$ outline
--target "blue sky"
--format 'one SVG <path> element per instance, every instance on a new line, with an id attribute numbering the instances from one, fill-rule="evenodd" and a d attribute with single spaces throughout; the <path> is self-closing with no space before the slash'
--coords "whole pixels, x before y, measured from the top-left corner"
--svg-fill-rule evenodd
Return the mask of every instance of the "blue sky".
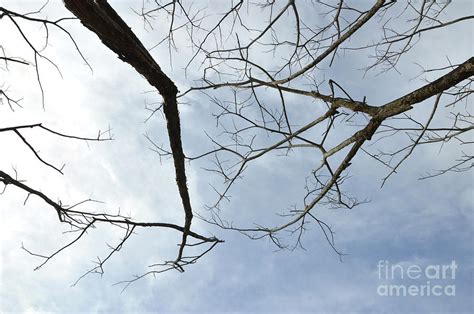
<path id="1" fill-rule="evenodd" d="M 20 249 L 22 243 L 30 249 L 43 254 L 53 251 L 66 240 L 61 233 L 67 229 L 59 224 L 55 212 L 33 197 L 24 205 L 25 193 L 10 187 L 0 197 L 0 225 L 1 247 L 0 272 L 0 313 L 29 312 L 91 312 L 266 313 L 469 313 L 473 311 L 474 246 L 473 239 L 473 172 L 451 173 L 429 180 L 417 180 L 427 171 L 440 168 L 460 153 L 458 145 L 447 145 L 440 153 L 439 146 L 421 147 L 381 189 L 379 184 L 388 171 L 364 154 L 358 155 L 350 168 L 351 179 L 345 187 L 351 194 L 370 201 L 351 210 L 319 208 L 317 215 L 336 231 L 336 246 L 346 255 L 341 262 L 325 240 L 317 225 L 311 225 L 303 240 L 304 250 L 278 251 L 268 240 L 252 241 L 238 233 L 223 231 L 198 220 L 194 222 L 195 229 L 224 238 L 225 242 L 183 273 L 170 272 L 140 280 L 121 293 L 121 287 L 112 284 L 143 272 L 150 264 L 174 258 L 180 234 L 165 230 L 140 230 L 108 264 L 102 277 L 89 276 L 73 287 L 69 286 L 91 266 L 96 256 L 107 253 L 106 242 L 114 243 L 123 235 L 105 225 L 94 230 L 84 239 L 37 271 L 32 271 L 41 261 Z M 120 60 L 77 22 L 69 22 L 68 26 L 94 70 L 92 74 L 63 35 L 53 32 L 47 52 L 62 70 L 63 79 L 50 66 L 44 65 L 41 72 L 46 96 L 46 111 L 41 106 L 39 90 L 31 67 L 11 67 L 8 72 L 1 68 L 0 77 L 8 83 L 12 92 L 23 97 L 23 109 L 12 112 L 5 106 L 0 107 L 0 127 L 37 122 L 70 134 L 93 135 L 111 125 L 115 141 L 89 144 L 60 139 L 34 131 L 24 132 L 47 159 L 59 164 L 67 162 L 64 177 L 41 165 L 13 135 L 0 133 L 0 169 L 8 172 L 14 166 L 21 177 L 53 198 L 73 203 L 91 196 L 105 202 L 99 209 L 120 210 L 140 220 L 159 220 L 180 223 L 182 218 L 181 204 L 177 192 L 171 160 L 159 160 L 142 134 L 148 133 L 160 143 L 167 144 L 164 119 L 158 116 L 146 123 L 145 102 L 157 101 L 158 97 L 144 93 L 151 88 L 132 68 Z M 369 63 L 366 53 L 348 55 L 325 72 L 328 77 L 339 78 L 356 97 L 366 96 L 371 104 L 380 105 L 422 85 L 422 80 L 412 78 L 420 73 L 415 61 L 430 67 L 445 67 L 447 55 L 453 64 L 463 62 L 473 54 L 473 23 L 465 22 L 426 36 L 400 65 L 401 75 L 394 72 L 378 75 L 357 70 Z M 279 222 L 276 214 L 301 201 L 306 175 L 315 165 L 314 156 L 302 151 L 287 157 L 269 158 L 249 166 L 244 179 L 232 191 L 232 198 L 222 211 L 224 218 L 249 226 L 254 222 Z M 377 264 L 381 259 L 400 265 L 443 265 L 455 260 L 458 266 L 455 282 L 438 282 L 456 285 L 456 297 L 385 297 L 377 295 L 377 287 L 385 283 L 378 278 Z M 194 92 L 180 108 L 185 149 L 191 156 L 203 151 L 204 130 L 218 134 L 211 112 L 215 109 L 207 97 Z M 196 211 L 205 214 L 204 206 L 216 198 L 208 184 L 220 181 L 201 169 L 208 161 L 190 163 L 187 171 L 192 202 Z M 192 71 L 186 78 L 182 69 L 189 52 L 182 47 L 174 55 L 171 69 L 167 49 L 153 49 L 154 57 L 182 91 L 200 74 Z M 148 48 L 155 43 L 159 31 L 143 30 L 143 24 L 130 9 L 140 7 L 135 1 L 110 1 Z M 8 22 L 0 21 L 1 44 L 19 53 L 26 53 Z M 304 112 L 313 110 L 314 103 L 302 103 L 296 98 L 289 101 L 296 121 L 306 121 Z M 39 1 L 1 1 L 0 6 L 24 12 L 38 7 Z M 467 1 L 454 1 L 449 12 L 453 17 L 474 13 L 473 3 Z M 58 1 L 52 1 L 45 9 L 49 17 L 69 15 Z M 373 35 L 369 24 L 353 42 L 357 43 Z M 385 148 L 395 147 L 403 140 L 395 138 L 380 145 Z M 423 116 L 427 111 L 422 107 L 412 114 Z M 186 45 L 186 39 L 177 37 L 178 44 Z M 415 283 L 406 279 L 402 284 Z"/>

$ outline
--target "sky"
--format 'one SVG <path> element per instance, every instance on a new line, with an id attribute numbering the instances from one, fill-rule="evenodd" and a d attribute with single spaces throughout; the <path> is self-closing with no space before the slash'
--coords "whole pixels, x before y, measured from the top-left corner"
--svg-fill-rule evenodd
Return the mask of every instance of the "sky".
<path id="1" fill-rule="evenodd" d="M 33 269 L 43 261 L 21 250 L 22 245 L 39 254 L 51 253 L 67 241 L 66 228 L 59 223 L 53 209 L 34 197 L 27 198 L 23 191 L 8 186 L 0 198 L 0 313 L 50 312 L 125 313 L 157 312 L 170 313 L 471 313 L 474 309 L 473 172 L 451 173 L 428 180 L 418 180 L 424 173 L 448 165 L 465 148 L 447 144 L 442 150 L 437 146 L 420 147 L 382 189 L 381 182 L 388 170 L 363 153 L 354 159 L 345 189 L 352 195 L 371 201 L 349 210 L 318 208 L 318 216 L 335 230 L 337 248 L 346 254 L 341 261 L 325 240 L 318 226 L 311 224 L 303 239 L 304 249 L 279 250 L 268 240 L 253 241 L 238 233 L 219 229 L 196 219 L 193 226 L 202 233 L 216 236 L 226 240 L 184 273 L 170 272 L 141 279 L 122 292 L 123 285 L 113 285 L 141 273 L 151 264 L 174 258 L 181 234 L 166 230 L 139 230 L 106 266 L 103 276 L 90 275 L 71 288 L 74 282 L 93 265 L 94 260 L 108 252 L 106 243 L 116 243 L 123 234 L 105 225 L 98 226 L 83 239 L 38 270 Z M 171 159 L 160 159 L 144 136 L 148 134 L 159 143 L 167 144 L 165 121 L 159 113 L 145 123 L 149 113 L 144 106 L 159 100 L 145 80 L 100 43 L 97 37 L 75 20 L 65 23 L 94 71 L 86 66 L 66 36 L 53 30 L 45 54 L 57 63 L 62 75 L 45 61 L 40 63 L 41 79 L 45 93 L 44 109 L 33 66 L 0 67 L 0 80 L 23 105 L 12 112 L 5 104 L 0 107 L 0 127 L 41 122 L 46 126 L 70 134 L 95 136 L 99 130 L 112 129 L 114 141 L 97 143 L 60 139 L 37 129 L 23 132 L 45 159 L 59 166 L 65 163 L 64 176 L 41 164 L 12 133 L 0 132 L 0 169 L 8 173 L 16 169 L 19 177 L 51 197 L 72 204 L 90 197 L 105 202 L 90 205 L 94 210 L 120 211 L 140 220 L 182 222 L 181 204 L 175 183 Z M 398 72 L 378 73 L 359 70 L 370 63 L 366 52 L 343 54 L 333 66 L 322 65 L 325 75 L 342 80 L 353 95 L 376 105 L 381 105 L 423 85 L 422 77 L 435 78 L 440 72 L 416 78 L 420 71 L 418 64 L 433 68 L 447 66 L 447 56 L 453 64 L 466 61 L 473 53 L 473 22 L 467 21 L 426 35 L 402 61 Z M 250 166 L 243 179 L 232 189 L 232 199 L 223 207 L 222 216 L 245 227 L 261 221 L 271 225 L 280 219 L 277 214 L 302 201 L 306 174 L 315 166 L 315 156 L 303 151 L 287 156 L 270 156 Z M 197 155 L 210 145 L 204 132 L 219 133 L 212 114 L 218 110 L 204 94 L 191 93 L 180 106 L 184 150 L 191 155 Z M 172 65 L 167 47 L 154 48 L 151 53 L 181 91 L 193 85 L 201 73 L 198 68 L 184 73 L 183 69 L 190 54 L 186 37 L 176 36 L 178 50 L 172 53 Z M 187 165 L 188 185 L 195 212 L 206 214 L 205 205 L 216 199 L 210 184 L 220 184 L 220 179 L 203 170 L 210 162 L 203 160 Z M 141 1 L 110 1 L 113 6 L 148 48 L 155 45 L 163 29 L 146 27 L 132 10 L 140 9 Z M 405 270 L 418 266 L 423 270 L 451 264 L 456 263 L 455 278 L 431 279 L 425 274 L 419 278 L 380 278 L 380 265 L 394 265 Z M 426 285 L 455 286 L 455 296 L 381 296 L 378 289 L 385 285 Z M 10 23 L 3 18 L 0 22 L 0 43 L 9 53 L 21 55 L 30 61 L 33 56 Z M 288 103 L 295 121 L 303 123 L 315 105 L 290 96 Z M 42 1 L 0 1 L 0 6 L 20 12 L 27 12 L 40 8 Z M 474 14 L 474 4 L 467 0 L 451 2 L 448 18 Z M 70 15 L 59 1 L 51 1 L 42 11 L 51 19 Z M 348 45 L 370 40 L 375 24 L 369 24 Z M 40 46 L 45 31 L 27 23 L 23 25 Z M 379 144 L 387 150 L 397 146 L 404 140 L 396 138 Z M 427 112 L 423 107 L 412 113 L 424 118 Z M 261 19 L 252 11 L 249 16 L 257 26 Z M 224 98 L 225 91 L 216 90 L 213 95 Z"/>

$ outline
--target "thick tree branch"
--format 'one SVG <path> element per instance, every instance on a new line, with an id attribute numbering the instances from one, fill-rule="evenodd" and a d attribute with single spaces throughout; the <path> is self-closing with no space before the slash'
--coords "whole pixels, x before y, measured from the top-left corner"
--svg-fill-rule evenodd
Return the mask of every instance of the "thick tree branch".
<path id="1" fill-rule="evenodd" d="M 182 241 L 176 262 L 182 258 L 187 236 L 189 232 L 193 216 L 187 184 L 184 161 L 185 159 L 182 146 L 179 115 L 176 97 L 178 90 L 173 81 L 165 74 L 130 28 L 105 0 L 92 1 L 74 0 L 64 0 L 67 9 L 80 19 L 81 23 L 97 35 L 105 45 L 117 54 L 121 60 L 133 66 L 135 70 L 144 76 L 150 84 L 156 88 L 164 99 L 164 111 L 167 121 L 167 125 L 171 149 L 172 151 L 176 175 L 176 179 L 185 214 L 185 221 Z"/>
<path id="2" fill-rule="evenodd" d="M 379 119 L 383 119 L 397 115 L 411 109 L 413 105 L 423 101 L 448 89 L 451 88 L 462 81 L 474 75 L 474 57 L 471 57 L 463 63 L 458 66 L 453 70 L 434 81 L 408 94 L 388 103 L 381 107 L 376 117 Z"/>

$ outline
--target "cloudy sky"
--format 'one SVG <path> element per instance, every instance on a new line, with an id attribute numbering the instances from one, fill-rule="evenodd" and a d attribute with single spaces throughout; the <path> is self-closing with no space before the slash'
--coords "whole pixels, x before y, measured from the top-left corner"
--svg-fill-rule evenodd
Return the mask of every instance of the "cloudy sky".
<path id="1" fill-rule="evenodd" d="M 208 313 L 212 312 L 411 313 L 468 313 L 474 311 L 473 294 L 474 262 L 472 172 L 451 173 L 429 180 L 417 180 L 426 172 L 446 166 L 462 150 L 455 145 L 446 145 L 441 152 L 439 146 L 421 147 L 381 189 L 381 180 L 388 171 L 366 155 L 357 156 L 350 170 L 351 178 L 344 188 L 352 194 L 371 201 L 350 210 L 320 208 L 318 216 L 336 230 L 336 247 L 345 254 L 341 262 L 316 225 L 310 225 L 303 239 L 304 249 L 278 251 L 269 240 L 253 241 L 238 233 L 223 231 L 195 219 L 193 228 L 205 234 L 214 234 L 226 241 L 184 272 L 170 272 L 140 280 L 122 292 L 123 285 L 113 285 L 146 271 L 148 265 L 174 258 L 181 234 L 166 230 L 139 230 L 107 265 L 103 276 L 90 275 L 71 288 L 74 282 L 93 265 L 94 259 L 109 252 L 106 243 L 114 244 L 124 235 L 116 229 L 102 225 L 38 270 L 33 269 L 43 261 L 21 250 L 22 245 L 39 254 L 48 254 L 67 242 L 66 227 L 59 224 L 55 211 L 33 196 L 24 203 L 27 194 L 10 186 L 0 197 L 0 312 L 176 312 Z M 65 22 L 92 68 L 92 73 L 64 34 L 52 30 L 45 54 L 59 66 L 62 76 L 44 60 L 39 66 L 45 96 L 44 107 L 33 66 L 14 65 L 0 67 L 0 83 L 24 106 L 12 112 L 4 103 L 0 108 L 0 128 L 29 123 L 42 123 L 47 127 L 67 133 L 94 137 L 99 130 L 112 129 L 114 141 L 98 143 L 60 139 L 37 129 L 23 132 L 45 159 L 58 166 L 66 163 L 63 176 L 40 163 L 13 133 L 0 132 L 0 169 L 8 173 L 18 172 L 18 176 L 56 200 L 72 204 L 91 197 L 105 203 L 90 205 L 92 210 L 120 211 L 142 220 L 181 223 L 183 218 L 171 159 L 160 159 L 144 136 L 146 132 L 159 143 L 168 145 L 164 119 L 159 114 L 145 123 L 149 113 L 144 106 L 159 100 L 145 80 L 128 65 L 122 62 L 91 33 L 76 21 Z M 454 64 L 463 62 L 473 54 L 473 23 L 469 21 L 426 35 L 400 65 L 400 74 L 393 71 L 383 74 L 358 70 L 370 64 L 366 52 L 343 55 L 333 67 L 322 66 L 329 77 L 339 78 L 355 96 L 366 97 L 373 105 L 381 105 L 422 85 L 418 64 L 434 68 L 448 65 L 447 57 Z M 242 181 L 232 191 L 232 199 L 223 209 L 223 217 L 250 227 L 253 222 L 275 222 L 275 216 L 301 201 L 307 172 L 315 166 L 314 157 L 304 152 L 251 165 Z M 422 285 L 430 279 L 380 280 L 377 266 L 380 260 L 402 267 L 457 264 L 456 279 L 431 280 L 430 284 L 455 285 L 455 296 L 380 296 L 376 290 L 383 284 Z M 218 111 L 204 94 L 192 93 L 180 107 L 184 148 L 190 156 L 199 154 L 210 145 L 204 132 L 218 134 L 212 114 Z M 152 49 L 153 56 L 182 92 L 193 84 L 201 72 L 182 70 L 190 54 L 186 37 L 177 37 L 178 51 L 173 52 L 172 67 L 166 46 Z M 188 183 L 195 212 L 206 214 L 205 205 L 216 199 L 210 184 L 219 184 L 219 179 L 202 170 L 207 161 L 188 164 Z M 143 21 L 131 10 L 140 8 L 142 1 L 110 1 L 147 47 L 155 45 L 160 35 L 159 27 L 144 29 Z M 32 60 L 33 56 L 11 23 L 4 18 L 0 22 L 0 45 L 10 54 Z M 445 20 L 474 14 L 474 4 L 469 0 L 458 0 L 451 3 Z M 39 8 L 43 1 L 0 1 L 0 6 L 19 12 L 29 12 Z M 59 1 L 51 1 L 42 12 L 50 19 L 70 15 Z M 45 30 L 25 22 L 24 27 L 40 47 Z M 363 29 L 352 41 L 357 44 L 373 36 L 373 24 Z M 311 109 L 312 104 L 298 103 L 298 112 Z M 398 143 L 396 139 L 383 145 L 388 149 Z M 426 110 L 413 113 L 424 117 Z"/>

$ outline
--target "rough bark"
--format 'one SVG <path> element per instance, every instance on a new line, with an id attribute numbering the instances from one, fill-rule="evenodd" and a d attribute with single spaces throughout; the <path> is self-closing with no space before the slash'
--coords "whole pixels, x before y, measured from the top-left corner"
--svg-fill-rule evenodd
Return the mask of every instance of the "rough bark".
<path id="1" fill-rule="evenodd" d="M 467 60 L 448 73 L 442 76 L 436 80 L 418 89 L 380 107 L 376 118 L 383 119 L 400 114 L 411 109 L 413 105 L 423 101 L 433 96 L 445 91 L 466 79 L 474 75 L 474 57 L 472 57 Z"/>
<path id="2" fill-rule="evenodd" d="M 193 215 L 187 185 L 183 150 L 182 146 L 179 114 L 176 97 L 178 90 L 173 81 L 162 71 L 160 67 L 130 28 L 105 0 L 64 0 L 66 8 L 78 18 L 84 26 L 96 34 L 107 47 L 116 53 L 121 60 L 131 65 L 138 72 L 145 77 L 148 82 L 159 91 L 164 100 L 163 110 L 166 118 L 170 144 L 174 162 L 177 183 L 185 215 L 183 238 L 177 260 L 181 259 L 187 236 L 189 232 Z"/>

